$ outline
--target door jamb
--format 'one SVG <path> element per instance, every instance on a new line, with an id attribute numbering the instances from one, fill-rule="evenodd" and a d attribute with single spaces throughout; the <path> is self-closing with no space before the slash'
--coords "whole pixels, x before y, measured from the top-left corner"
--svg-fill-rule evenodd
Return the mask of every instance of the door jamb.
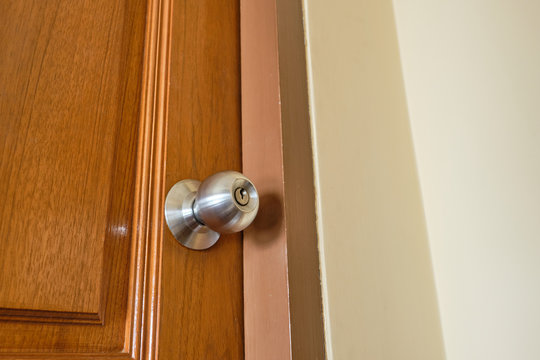
<path id="1" fill-rule="evenodd" d="M 241 75 L 243 172 L 255 182 L 260 195 L 260 213 L 254 224 L 244 232 L 244 326 L 246 359 L 325 359 L 324 338 L 313 176 L 313 165 L 304 40 L 302 0 L 241 0 Z"/>

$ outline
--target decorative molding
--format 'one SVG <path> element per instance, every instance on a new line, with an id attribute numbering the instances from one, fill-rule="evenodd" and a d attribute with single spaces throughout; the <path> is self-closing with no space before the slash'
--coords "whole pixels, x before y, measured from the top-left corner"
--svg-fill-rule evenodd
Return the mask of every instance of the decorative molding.
<path id="1" fill-rule="evenodd" d="M 157 359 L 157 345 L 162 238 L 165 165 L 166 127 L 168 96 L 169 70 L 172 6 L 172 0 L 149 0 L 145 41 L 145 48 L 141 105 L 141 121 L 137 160 L 137 182 L 135 188 L 135 207 L 133 225 L 134 233 L 131 278 L 135 278 L 130 294 L 130 312 L 132 324 L 126 330 L 126 338 L 132 341 L 126 341 L 127 348 L 133 359 L 141 359 L 150 360 Z"/>

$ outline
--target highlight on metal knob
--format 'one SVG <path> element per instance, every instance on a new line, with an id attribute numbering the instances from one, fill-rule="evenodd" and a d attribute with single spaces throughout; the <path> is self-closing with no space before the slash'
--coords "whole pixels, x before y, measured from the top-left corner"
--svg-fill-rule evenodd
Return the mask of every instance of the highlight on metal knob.
<path id="1" fill-rule="evenodd" d="M 241 173 L 234 171 L 223 171 L 210 176 L 202 182 L 190 179 L 183 180 L 177 183 L 172 187 L 167 195 L 165 203 L 165 218 L 168 226 L 175 238 L 183 245 L 191 249 L 202 250 L 209 248 L 216 243 L 222 233 L 232 233 L 241 231 L 251 224 L 257 214 L 259 203 L 258 194 L 255 187 L 251 181 Z"/>

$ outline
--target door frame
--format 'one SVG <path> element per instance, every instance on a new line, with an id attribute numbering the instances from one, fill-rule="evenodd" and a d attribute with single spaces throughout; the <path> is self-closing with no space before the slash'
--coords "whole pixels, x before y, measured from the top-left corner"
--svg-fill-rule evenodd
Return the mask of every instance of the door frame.
<path id="1" fill-rule="evenodd" d="M 252 226 L 244 231 L 244 323 L 246 359 L 324 359 L 325 354 L 316 216 L 312 150 L 302 4 L 302 0 L 241 0 L 241 79 L 243 172 L 254 181 L 259 190 L 261 202 L 259 217 Z"/>

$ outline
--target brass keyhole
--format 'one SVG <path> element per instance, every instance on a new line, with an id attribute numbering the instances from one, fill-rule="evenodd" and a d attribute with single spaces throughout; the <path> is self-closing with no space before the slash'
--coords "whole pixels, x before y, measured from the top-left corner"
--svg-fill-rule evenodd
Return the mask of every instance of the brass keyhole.
<path id="1" fill-rule="evenodd" d="M 239 205 L 244 206 L 248 204 L 250 199 L 248 191 L 245 188 L 239 187 L 234 191 L 234 196 L 235 200 Z"/>

